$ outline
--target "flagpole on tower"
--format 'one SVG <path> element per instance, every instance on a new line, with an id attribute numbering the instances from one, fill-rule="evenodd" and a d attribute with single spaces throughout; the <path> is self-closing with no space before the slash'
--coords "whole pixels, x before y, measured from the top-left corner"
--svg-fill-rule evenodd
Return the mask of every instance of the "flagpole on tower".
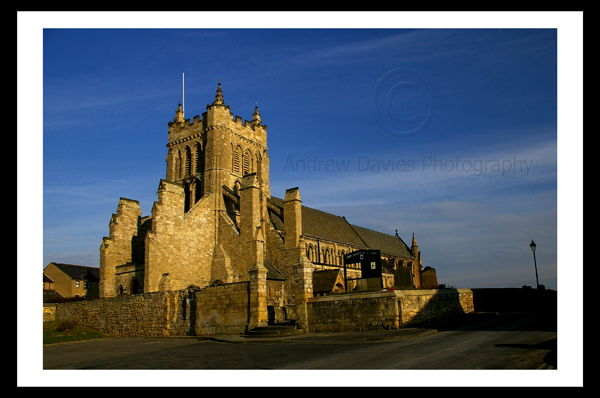
<path id="1" fill-rule="evenodd" d="M 182 107 L 183 115 L 185 115 L 185 102 L 184 97 L 185 99 L 184 90 L 184 73 L 182 73 Z"/>

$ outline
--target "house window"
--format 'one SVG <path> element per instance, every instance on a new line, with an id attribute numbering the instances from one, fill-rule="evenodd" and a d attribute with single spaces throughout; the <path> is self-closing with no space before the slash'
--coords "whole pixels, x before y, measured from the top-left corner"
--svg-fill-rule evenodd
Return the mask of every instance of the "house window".
<path id="1" fill-rule="evenodd" d="M 90 282 L 88 281 L 84 281 L 83 285 L 84 289 L 89 289 L 90 287 Z"/>
<path id="2" fill-rule="evenodd" d="M 75 283 L 77 289 L 78 288 L 80 287 L 80 281 L 76 281 L 76 285 Z"/>

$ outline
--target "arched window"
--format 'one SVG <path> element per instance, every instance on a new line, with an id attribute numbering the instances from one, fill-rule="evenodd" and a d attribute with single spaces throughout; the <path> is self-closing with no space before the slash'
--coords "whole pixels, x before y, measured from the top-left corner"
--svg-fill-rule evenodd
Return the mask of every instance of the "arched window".
<path id="1" fill-rule="evenodd" d="M 138 294 L 140 289 L 139 290 L 139 285 L 137 280 L 134 276 L 129 282 L 128 287 L 128 292 L 130 295 L 133 294 Z"/>
<path id="2" fill-rule="evenodd" d="M 239 174 L 240 172 L 240 166 L 241 150 L 239 146 L 236 146 L 233 153 L 233 162 L 232 169 L 234 173 Z"/>
<path id="3" fill-rule="evenodd" d="M 244 152 L 243 159 L 242 158 L 243 162 L 242 168 L 243 166 L 243 174 L 241 175 L 245 175 L 251 172 L 252 171 L 251 166 L 251 162 L 252 162 L 250 153 L 248 150 Z"/>
<path id="4" fill-rule="evenodd" d="M 191 173 L 192 165 L 191 167 L 192 159 L 191 150 L 189 146 L 186 146 L 185 153 L 185 170 L 184 174 L 185 176 L 189 176 Z"/>
<path id="5" fill-rule="evenodd" d="M 177 149 L 176 153 L 174 156 L 174 176 L 173 180 L 177 180 L 181 178 L 181 153 L 179 149 Z"/>
<path id="6" fill-rule="evenodd" d="M 257 174 L 259 181 L 261 181 L 263 176 L 262 169 L 262 157 L 259 151 L 254 154 L 254 162 L 253 169 Z"/>
<path id="7" fill-rule="evenodd" d="M 308 259 L 312 262 L 315 262 L 316 259 L 314 246 L 311 244 L 310 243 L 307 247 L 306 251 L 307 251 L 306 255 Z"/>

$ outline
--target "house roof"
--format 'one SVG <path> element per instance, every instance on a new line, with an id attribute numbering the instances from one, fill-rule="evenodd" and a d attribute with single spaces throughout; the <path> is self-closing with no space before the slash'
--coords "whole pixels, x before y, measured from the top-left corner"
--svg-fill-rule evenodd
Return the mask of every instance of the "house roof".
<path id="1" fill-rule="evenodd" d="M 359 247 L 377 250 L 380 250 L 381 254 L 409 259 L 413 259 L 410 249 L 398 235 L 391 235 L 379 232 L 362 227 L 350 224 L 343 216 L 338 216 L 305 206 L 301 206 L 302 216 L 302 234 L 308 236 L 348 244 Z M 277 229 L 284 230 L 283 221 L 281 217 L 282 212 L 278 213 L 274 211 L 270 211 L 271 220 Z M 283 209 L 283 200 L 279 198 L 271 197 L 270 202 L 280 208 Z"/>
<path id="2" fill-rule="evenodd" d="M 43 290 L 43 301 L 44 303 L 51 302 L 64 298 L 64 296 L 55 290 Z"/>
<path id="3" fill-rule="evenodd" d="M 96 267 L 85 266 L 53 262 L 48 265 L 52 264 L 63 272 L 72 279 L 78 279 L 90 281 L 99 281 L 100 277 L 100 268 Z"/>

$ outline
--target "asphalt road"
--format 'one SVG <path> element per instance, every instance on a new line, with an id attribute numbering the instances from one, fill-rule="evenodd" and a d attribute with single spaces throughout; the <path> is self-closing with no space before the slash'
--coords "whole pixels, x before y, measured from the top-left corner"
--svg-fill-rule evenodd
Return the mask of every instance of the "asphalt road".
<path id="1" fill-rule="evenodd" d="M 557 369 L 557 339 L 556 314 L 532 313 L 474 313 L 440 322 L 394 331 L 307 334 L 281 338 L 247 338 L 235 336 L 168 338 L 114 338 L 44 346 L 43 355 L 43 369 L 312 369 Z"/>
<path id="2" fill-rule="evenodd" d="M 530 313 L 495 314 L 491 313 L 474 313 L 444 321 L 395 331 L 308 334 L 279 338 L 247 338 L 235 336 L 168 338 L 114 338 L 44 346 L 43 357 L 44 369 L 278 369 L 557 369 L 556 340 L 556 314 Z"/>

